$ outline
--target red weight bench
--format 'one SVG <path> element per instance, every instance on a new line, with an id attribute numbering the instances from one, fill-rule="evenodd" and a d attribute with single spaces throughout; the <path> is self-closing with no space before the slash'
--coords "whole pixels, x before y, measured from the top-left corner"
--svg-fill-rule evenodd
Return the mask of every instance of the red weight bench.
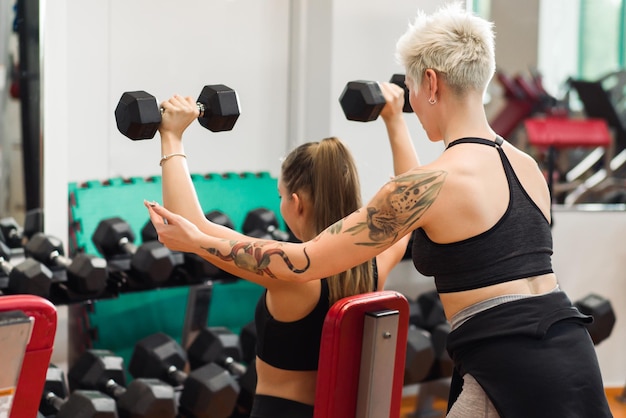
<path id="1" fill-rule="evenodd" d="M 32 295 L 11 295 L 9 296 L 0 296 L 0 312 L 13 311 L 20 311 L 30 317 L 34 318 L 34 323 L 29 341 L 27 345 L 10 414 L 10 418 L 36 418 L 49 364 L 52 353 L 57 324 L 57 312 L 55 306 L 46 299 Z"/>
<path id="2" fill-rule="evenodd" d="M 596 148 L 597 152 L 593 152 L 574 169 L 570 173 L 575 171 L 579 173 L 574 175 L 575 179 L 589 169 L 603 154 L 605 158 L 604 164 L 606 172 L 605 176 L 610 175 L 611 169 L 612 147 L 613 143 L 611 134 L 605 120 L 600 118 L 574 119 L 562 117 L 546 117 L 542 118 L 528 118 L 524 122 L 529 144 L 535 147 L 548 149 L 548 184 L 551 195 L 553 194 L 553 175 L 555 168 L 555 149 L 581 147 Z"/>
<path id="3" fill-rule="evenodd" d="M 322 333 L 314 413 L 314 418 L 399 418 L 402 395 L 408 329 L 409 307 L 407 300 L 403 295 L 395 291 L 382 291 L 353 296 L 341 299 L 332 306 L 326 317 Z"/>

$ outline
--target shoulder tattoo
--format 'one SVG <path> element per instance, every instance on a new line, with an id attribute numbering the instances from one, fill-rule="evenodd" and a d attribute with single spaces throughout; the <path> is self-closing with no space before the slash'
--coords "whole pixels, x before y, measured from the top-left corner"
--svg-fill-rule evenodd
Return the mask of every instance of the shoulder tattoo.
<path id="1" fill-rule="evenodd" d="M 356 244 L 375 247 L 384 245 L 400 236 L 404 235 L 413 229 L 412 225 L 419 220 L 436 199 L 447 175 L 446 171 L 426 171 L 424 172 L 413 172 L 396 177 L 387 184 L 388 193 L 380 194 L 371 203 L 367 208 L 367 216 L 366 221 L 345 230 L 344 233 L 355 235 L 365 230 L 367 231 L 367 240 Z"/>

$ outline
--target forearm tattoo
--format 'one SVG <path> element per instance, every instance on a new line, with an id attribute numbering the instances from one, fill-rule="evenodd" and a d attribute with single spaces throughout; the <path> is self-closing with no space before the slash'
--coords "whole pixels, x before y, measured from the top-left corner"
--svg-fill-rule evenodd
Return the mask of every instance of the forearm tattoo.
<path id="1" fill-rule="evenodd" d="M 383 246 L 399 237 L 404 235 L 413 229 L 412 224 L 418 220 L 436 199 L 443 184 L 447 173 L 443 171 L 413 173 L 397 177 L 388 184 L 391 188 L 391 192 L 387 194 L 367 207 L 367 220 L 348 229 L 344 232 L 355 235 L 364 230 L 368 231 L 368 241 L 359 242 L 355 244 L 376 247 Z"/>
<path id="2" fill-rule="evenodd" d="M 271 248 L 264 250 L 263 248 L 269 242 L 244 242 L 230 241 L 231 249 L 229 253 L 222 254 L 217 248 L 201 247 L 210 254 L 214 255 L 225 261 L 232 261 L 238 267 L 256 274 L 262 276 L 266 274 L 270 277 L 276 279 L 276 277 L 269 267 L 271 256 L 279 256 L 293 273 L 302 273 L 309 269 L 310 261 L 305 247 L 303 250 L 306 261 L 306 265 L 300 269 L 296 268 L 282 248 Z"/>
<path id="3" fill-rule="evenodd" d="M 447 173 L 443 171 L 431 171 L 427 172 L 415 172 L 397 177 L 388 183 L 389 193 L 381 193 L 381 197 L 366 208 L 367 214 L 366 220 L 344 230 L 344 220 L 340 220 L 329 227 L 313 241 L 319 240 L 323 234 L 336 235 L 342 233 L 347 233 L 355 236 L 363 231 L 367 231 L 367 239 L 354 243 L 362 246 L 381 247 L 385 246 L 414 229 L 413 225 L 435 201 L 445 180 Z M 311 262 L 304 246 L 303 253 L 307 264 L 298 269 L 284 251 L 281 245 L 275 246 L 273 242 L 258 241 L 252 242 L 229 241 L 230 252 L 223 254 L 217 248 L 209 247 L 202 247 L 205 251 L 225 261 L 232 262 L 239 268 L 252 272 L 261 276 L 266 275 L 272 278 L 277 278 L 270 268 L 270 257 L 277 256 L 283 261 L 289 270 L 298 274 L 306 272 L 310 268 Z M 272 248 L 263 248 L 270 244 L 274 245 Z"/>

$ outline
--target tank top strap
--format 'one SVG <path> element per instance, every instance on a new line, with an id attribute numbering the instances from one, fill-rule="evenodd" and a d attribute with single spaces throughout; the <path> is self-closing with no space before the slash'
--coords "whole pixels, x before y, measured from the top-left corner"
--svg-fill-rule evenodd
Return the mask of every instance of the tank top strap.
<path id="1" fill-rule="evenodd" d="M 504 140 L 501 136 L 497 135 L 495 141 L 488 140 L 483 138 L 473 137 L 466 137 L 455 140 L 448 144 L 447 149 L 453 146 L 464 143 L 470 143 L 481 144 L 495 147 L 499 147 L 503 144 Z"/>

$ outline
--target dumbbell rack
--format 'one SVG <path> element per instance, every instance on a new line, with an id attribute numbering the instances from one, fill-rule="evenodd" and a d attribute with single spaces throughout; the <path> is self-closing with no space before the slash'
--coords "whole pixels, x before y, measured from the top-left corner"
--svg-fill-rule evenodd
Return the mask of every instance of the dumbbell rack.
<path id="1" fill-rule="evenodd" d="M 70 305 L 69 344 L 69 363 L 86 348 L 106 348 L 114 351 L 128 361 L 135 341 L 143 336 L 160 331 L 172 336 L 180 342 L 183 337 L 185 317 L 191 286 L 174 286 L 152 290 L 114 294 L 109 297 L 81 304 Z M 161 176 L 150 177 L 114 178 L 103 181 L 91 181 L 69 184 L 69 257 L 80 251 L 99 255 L 91 239 L 99 220 L 117 215 L 126 220 L 137 234 L 148 220 L 148 213 L 142 203 L 143 199 L 161 201 Z M 266 172 L 256 173 L 228 173 L 193 174 L 192 179 L 204 211 L 220 210 L 231 218 L 236 229 L 240 231 L 247 212 L 258 207 L 265 207 L 279 214 L 280 201 L 277 196 L 277 179 Z M 215 283 L 211 286 L 212 301 L 209 318 L 210 325 L 223 325 L 236 332 L 253 318 L 255 304 L 263 290 L 259 285 L 242 280 L 227 284 Z M 280 219 L 282 229 L 285 223 Z"/>

